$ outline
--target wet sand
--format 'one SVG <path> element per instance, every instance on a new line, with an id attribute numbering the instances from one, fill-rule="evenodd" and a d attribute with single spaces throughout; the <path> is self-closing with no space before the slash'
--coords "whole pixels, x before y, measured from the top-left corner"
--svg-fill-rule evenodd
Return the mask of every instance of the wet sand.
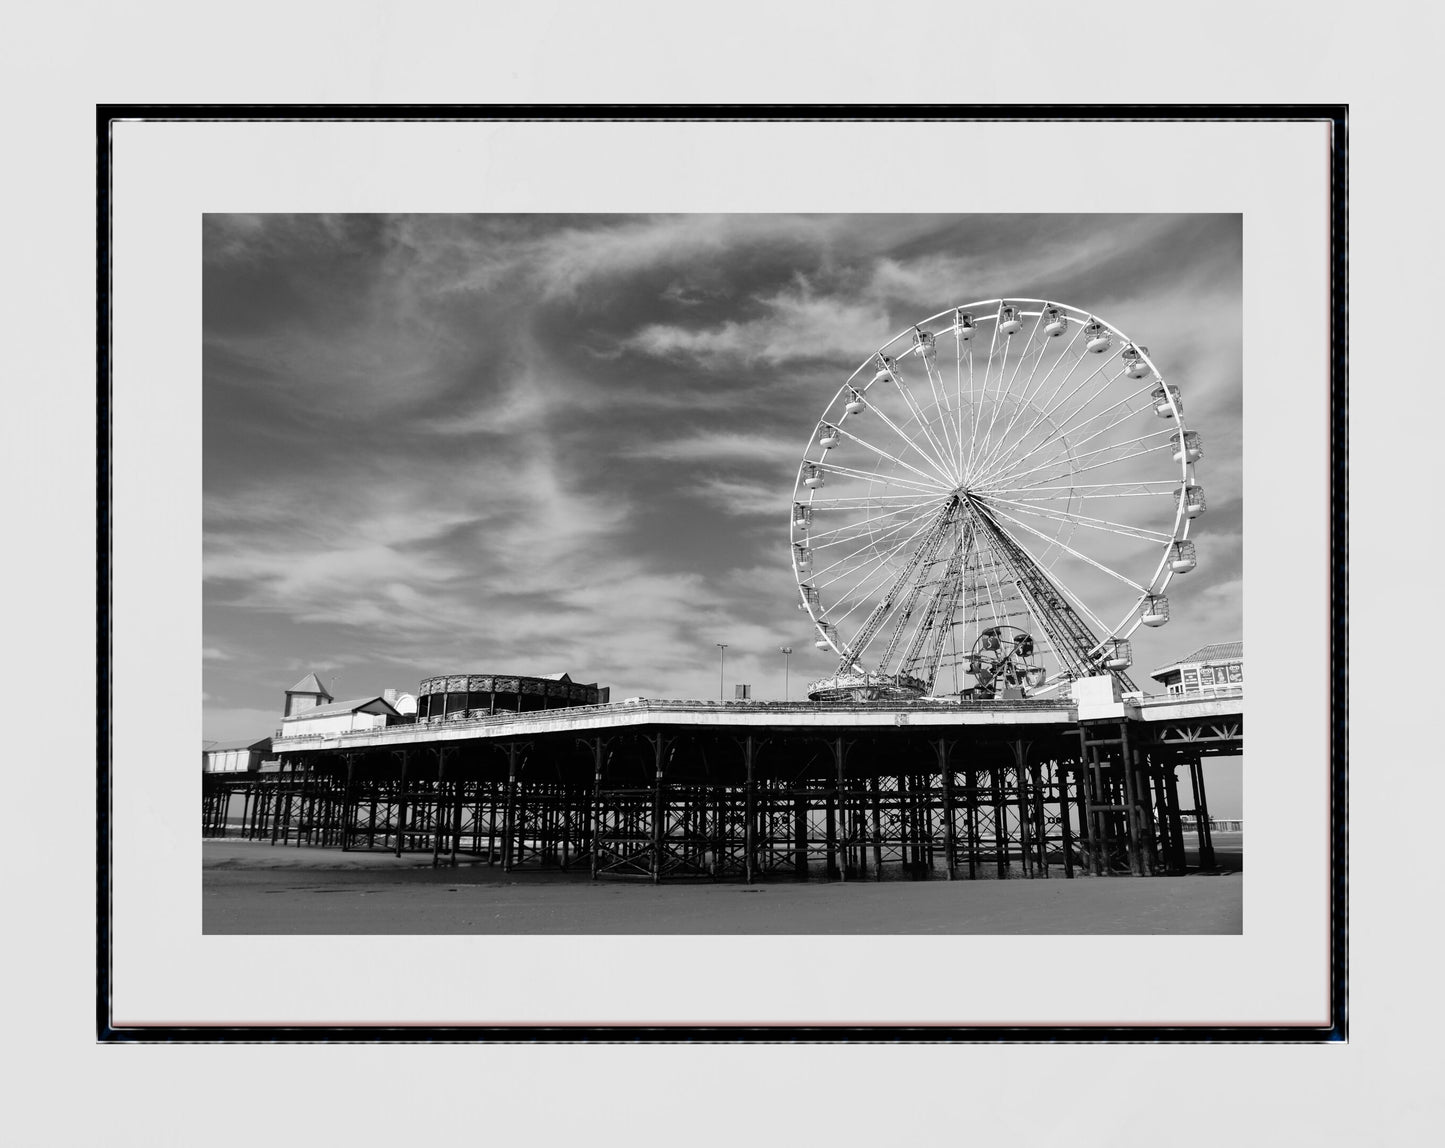
<path id="1" fill-rule="evenodd" d="M 203 842 L 203 932 L 207 934 L 353 935 L 510 934 L 771 934 L 794 935 L 846 934 L 917 935 L 1239 934 L 1242 930 L 1242 876 L 1233 842 L 1215 835 L 1225 872 L 1176 877 L 983 881 L 711 883 L 653 884 L 590 880 L 586 875 L 543 872 L 506 874 L 480 863 L 433 869 L 428 859 L 225 840 Z"/>

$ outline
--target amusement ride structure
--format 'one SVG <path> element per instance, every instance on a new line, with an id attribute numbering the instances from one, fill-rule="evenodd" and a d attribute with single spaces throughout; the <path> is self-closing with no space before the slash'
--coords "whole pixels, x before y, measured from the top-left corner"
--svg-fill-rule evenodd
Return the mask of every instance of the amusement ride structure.
<path id="1" fill-rule="evenodd" d="M 1206 509 L 1194 467 L 1202 455 L 1202 436 L 1185 428 L 1180 389 L 1163 380 L 1149 350 L 1091 312 L 1045 300 L 995 299 L 950 308 L 901 332 L 860 364 L 824 409 L 797 471 L 791 518 L 792 561 L 802 604 L 817 631 L 816 647 L 838 656 L 836 671 L 807 689 L 811 700 L 1008 699 L 1064 693 L 1079 678 L 1111 673 L 1130 693 L 1131 636 L 1139 625 L 1158 627 L 1169 620 L 1168 582 L 1197 565 L 1189 524 Z"/>

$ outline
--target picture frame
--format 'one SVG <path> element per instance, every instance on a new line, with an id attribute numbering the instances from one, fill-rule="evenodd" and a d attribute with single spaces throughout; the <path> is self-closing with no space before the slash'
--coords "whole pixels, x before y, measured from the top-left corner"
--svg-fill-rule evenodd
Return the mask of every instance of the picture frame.
<path id="1" fill-rule="evenodd" d="M 1347 110 L 1341 106 L 747 108 L 695 105 L 646 109 L 519 106 L 386 108 L 342 105 L 325 108 L 98 107 L 98 443 L 101 457 L 99 641 L 105 653 L 98 737 L 98 1035 L 102 1041 L 970 1041 L 1331 1042 L 1347 1036 L 1344 694 L 1346 413 Z M 1077 938 L 1049 953 L 1032 938 L 858 938 L 859 959 L 878 968 L 1007 967 L 1030 991 L 981 1013 L 978 985 L 941 1001 L 937 987 L 878 977 L 869 1000 L 842 996 L 849 979 L 828 973 L 804 988 L 756 969 L 828 969 L 836 941 L 795 937 L 787 946 L 748 937 L 695 945 L 655 938 L 583 942 L 590 1000 L 521 989 L 576 978 L 577 945 L 517 937 L 442 944 L 436 938 L 389 938 L 369 943 L 366 977 L 405 987 L 404 968 L 429 967 L 429 985 L 406 987 L 375 1016 L 337 938 L 203 938 L 196 928 L 196 782 L 160 765 L 196 741 L 193 721 L 143 732 L 135 721 L 159 664 L 199 697 L 197 535 L 199 488 L 195 416 L 197 217 L 201 211 L 514 209 L 679 210 L 846 209 L 957 204 L 956 210 L 1040 210 L 1067 199 L 1071 210 L 1240 210 L 1246 221 L 1246 639 L 1251 643 L 1251 685 L 1276 706 L 1274 719 L 1250 713 L 1251 758 L 1299 761 L 1299 775 L 1248 781 L 1253 838 L 1243 938 Z M 855 156 L 928 147 L 996 154 L 1003 130 L 1070 151 L 1069 180 L 1045 188 L 978 175 L 965 197 L 946 186 L 854 195 Z M 1248 573 L 1284 561 L 1319 575 L 1259 628 Z M 1089 969 L 1099 989 L 1082 1009 L 1075 993 L 1036 990 L 1059 966 Z M 1251 429 L 1283 420 L 1298 429 L 1262 472 Z M 1143 951 L 1174 968 L 1188 989 L 1117 973 Z M 1152 177 L 1145 189 L 1110 179 L 1110 157 L 1148 154 Z M 293 984 L 247 998 L 248 968 L 296 968 Z M 1288 505 L 1269 495 L 1281 473 L 1327 475 Z M 1285 298 L 1293 333 L 1283 346 L 1265 337 Z M 574 187 L 557 176 L 573 169 L 629 175 Z M 770 187 L 749 179 L 744 156 L 765 157 Z M 1267 382 L 1284 370 L 1303 380 L 1286 396 Z M 688 135 L 710 125 L 728 128 L 699 150 Z M 155 509 L 161 491 L 175 491 L 180 515 Z M 168 623 L 141 655 L 133 635 Z M 950 149 L 946 141 L 981 133 L 989 142 Z M 144 550 L 147 584 L 137 584 L 135 554 Z M 478 985 L 511 986 L 490 998 Z"/>

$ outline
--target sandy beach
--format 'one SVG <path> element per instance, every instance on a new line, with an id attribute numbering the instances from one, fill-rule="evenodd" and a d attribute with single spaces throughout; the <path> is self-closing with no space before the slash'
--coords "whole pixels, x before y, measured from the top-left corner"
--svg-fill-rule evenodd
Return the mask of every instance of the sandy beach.
<path id="1" fill-rule="evenodd" d="M 1242 854 L 1237 835 L 1215 835 L 1223 872 L 1174 877 L 1050 880 L 883 882 L 807 882 L 650 884 L 591 880 L 584 874 L 521 872 L 506 874 L 480 863 L 433 869 L 428 858 L 281 846 L 234 840 L 203 842 L 203 931 L 207 934 L 403 934 L 686 934 L 877 934 L 1072 935 L 1095 934 L 1239 934 L 1242 930 Z"/>

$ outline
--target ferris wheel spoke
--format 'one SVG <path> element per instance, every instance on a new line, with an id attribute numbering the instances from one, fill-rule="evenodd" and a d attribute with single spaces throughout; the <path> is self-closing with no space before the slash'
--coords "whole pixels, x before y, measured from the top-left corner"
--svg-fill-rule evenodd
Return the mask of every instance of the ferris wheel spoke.
<path id="1" fill-rule="evenodd" d="M 836 428 L 840 434 L 882 458 L 917 475 L 926 482 L 933 485 L 937 485 L 938 479 L 903 460 L 853 434 L 840 425 Z"/>
<path id="2" fill-rule="evenodd" d="M 948 395 L 946 383 L 936 361 L 937 352 L 935 340 L 930 354 L 921 349 L 917 353 L 917 357 L 921 360 L 930 385 L 941 431 L 949 470 L 956 474 L 961 474 L 956 465 L 958 441 L 950 434 L 953 422 L 953 411 Z"/>
<path id="3" fill-rule="evenodd" d="M 948 466 L 949 452 L 939 443 L 925 414 L 910 390 L 903 381 L 902 374 L 896 365 L 887 372 L 931 447 L 941 473 L 952 483 L 957 483 L 958 476 L 949 475 Z M 922 450 L 916 440 L 912 440 L 915 447 Z"/>
<path id="4" fill-rule="evenodd" d="M 936 514 L 924 513 L 902 523 L 897 524 L 885 533 L 869 540 L 866 545 L 813 574 L 814 581 L 821 589 L 835 581 L 848 576 L 876 561 L 885 563 L 900 549 L 911 543 L 926 528 L 927 524 L 886 551 L 880 550 L 880 544 L 886 540 L 896 537 L 918 522 L 932 519 Z M 862 558 L 850 567 L 836 574 L 826 583 L 818 583 L 817 579 L 831 573 L 844 563 L 856 558 Z M 859 541 L 857 537 L 847 541 Z"/>
<path id="5" fill-rule="evenodd" d="M 1066 385 L 1079 365 L 1086 361 L 1087 356 L 1081 351 L 1075 352 L 1075 357 L 1071 360 L 1066 359 L 1067 352 L 1072 350 L 1074 341 L 1078 336 L 1078 332 L 1061 354 L 1059 360 L 1041 382 L 1039 389 L 1041 391 L 1047 380 L 1062 363 L 1069 361 L 1068 371 L 1059 379 L 1049 397 L 1045 402 L 1045 406 L 1055 398 L 1060 390 Z M 969 475 L 981 473 L 986 460 L 981 456 L 971 464 Z M 1020 404 L 1021 409 L 1025 402 L 1032 407 L 1037 394 L 1026 397 Z M 1032 426 L 1023 437 L 1032 431 Z"/>
<path id="6" fill-rule="evenodd" d="M 879 554 L 873 562 L 860 564 L 849 571 L 841 573 L 828 583 L 819 587 L 819 592 L 835 583 L 867 566 L 867 573 L 846 592 L 840 596 L 834 604 L 820 611 L 819 621 L 826 619 L 836 624 L 851 615 L 863 602 L 862 598 L 856 597 L 858 590 L 880 571 L 886 576 L 889 570 L 888 561 L 902 550 L 918 536 L 915 534 L 901 542 L 885 553 Z M 829 618 L 830 611 L 848 600 L 854 600 L 854 604 L 841 615 L 836 618 Z M 883 581 L 881 577 L 876 585 L 881 585 Z"/>
<path id="7" fill-rule="evenodd" d="M 979 448 L 979 459 L 986 457 L 990 451 L 990 441 L 1004 393 L 1004 377 L 1007 371 L 1009 349 L 1012 336 L 1005 336 L 1003 354 L 999 367 L 998 380 L 990 410 L 988 425 Z M 1002 302 L 995 320 L 994 346 L 997 345 L 999 323 L 1002 315 Z M 987 395 L 987 381 L 988 371 L 986 371 L 984 390 L 985 398 Z M 989 367 L 992 368 L 993 354 L 993 347 L 991 346 Z"/>
<path id="8" fill-rule="evenodd" d="M 1073 435 L 1094 421 L 1107 415 L 1128 403 L 1152 388 L 1152 382 L 1100 410 L 1078 424 L 1057 428 L 1037 444 L 1034 449 L 1040 449 L 1051 441 Z M 1142 409 L 1129 408 L 1112 423 L 1080 441 L 1085 442 L 1091 441 L 1097 434 L 1102 433 L 1142 413 Z"/>
<path id="9" fill-rule="evenodd" d="M 912 525 L 922 520 L 936 518 L 936 513 L 927 511 L 907 521 L 898 524 L 877 537 L 870 537 L 867 544 L 835 561 L 824 569 L 814 572 L 813 577 L 815 585 L 820 578 L 853 559 L 871 553 L 877 556 L 879 544 L 905 531 Z M 813 549 L 820 549 L 835 545 L 858 541 L 861 535 L 849 539 L 837 541 Z M 869 559 L 864 560 L 835 577 L 843 577 L 867 564 Z M 898 546 L 905 546 L 917 536 L 918 531 L 903 540 Z M 882 556 L 881 560 L 886 561 L 891 554 Z"/>
<path id="10" fill-rule="evenodd" d="M 1059 395 L 1069 383 L 1080 364 L 1089 361 L 1087 352 L 1078 352 L 1078 357 L 1071 362 L 1069 369 L 1042 403 L 1035 404 L 1032 396 L 1027 403 L 1035 412 L 1033 422 L 1015 441 L 1016 445 L 1025 441 L 1040 424 L 1053 421 L 1054 414 L 1102 379 L 1101 387 L 1107 387 L 1117 376 L 1109 376 L 1105 371 L 1115 356 L 1110 356 L 1098 362 L 1093 370 L 1073 384 L 1069 390 Z M 974 471 L 979 474 L 985 474 L 993 462 L 992 458 L 983 460 Z"/>
<path id="11" fill-rule="evenodd" d="M 939 492 L 940 488 L 938 484 L 925 484 L 919 481 L 892 475 L 886 475 L 845 466 L 841 464 L 829 462 L 822 462 L 815 464 L 828 473 L 844 477 L 857 479 L 871 483 L 877 483 L 926 494 L 934 494 Z"/>
<path id="12" fill-rule="evenodd" d="M 813 499 L 805 505 L 813 509 L 828 512 L 844 512 L 857 510 L 861 507 L 875 506 L 884 509 L 906 509 L 930 501 L 939 501 L 950 496 L 952 492 L 948 491 L 931 496 L 920 496 L 914 493 L 891 495 L 861 496 L 832 496 Z"/>
<path id="13" fill-rule="evenodd" d="M 1038 476 L 1032 484 L 981 487 L 980 493 L 1004 493 L 1037 489 L 1046 483 L 1062 480 L 1073 480 L 1079 475 L 1109 468 L 1132 459 L 1154 453 L 1155 447 L 1082 467 L 1069 465 L 1050 474 Z M 1024 472 L 1020 475 L 1005 474 L 996 481 L 1004 483 L 1017 483 L 1019 478 L 1027 476 L 1030 472 Z M 1172 478 L 1168 480 L 1148 480 L 1160 484 L 1168 483 L 1173 490 L 1179 487 L 1179 478 Z M 1057 465 L 1056 461 L 1045 465 Z"/>
<path id="14" fill-rule="evenodd" d="M 1148 593 L 1147 588 L 1113 569 L 1056 538 L 1052 538 L 997 507 L 992 507 L 992 513 L 999 519 L 1003 519 L 1013 523 L 1017 527 L 1042 540 L 1051 547 L 1055 546 L 1142 594 Z M 1000 529 L 1010 536 L 1015 544 L 1026 550 L 1025 545 L 1000 523 Z"/>
<path id="15" fill-rule="evenodd" d="M 957 482 L 946 468 L 937 461 L 893 421 L 879 405 L 870 403 L 869 408 L 889 430 L 893 432 L 906 446 L 918 452 L 920 456 L 920 460 L 928 465 L 937 473 L 939 481 L 951 489 Z"/>
<path id="16" fill-rule="evenodd" d="M 999 340 L 999 326 L 998 319 L 1003 305 L 1001 300 L 995 316 L 987 360 L 984 365 L 982 382 L 979 391 L 982 397 L 987 398 L 989 381 Z M 974 422 L 970 439 L 969 458 L 964 470 L 965 481 L 972 472 L 975 454 L 979 444 L 977 411 L 979 402 L 973 399 L 972 362 L 970 358 L 970 395 L 971 405 L 974 412 Z"/>
<path id="17" fill-rule="evenodd" d="M 998 450 L 1002 450 L 1019 418 L 1022 413 L 1032 401 L 1034 379 L 1044 359 L 1044 353 L 1047 349 L 1049 341 L 1047 337 L 1039 344 L 1037 357 L 1023 388 L 1024 393 L 1015 401 L 1015 409 L 999 440 Z M 1048 378 L 1052 373 L 1055 367 L 1051 367 L 1039 382 L 1040 390 Z M 1042 311 L 1039 317 L 1042 321 Z M 1036 321 L 1036 330 L 1039 325 Z"/>
<path id="18" fill-rule="evenodd" d="M 808 532 L 807 539 L 812 549 L 823 549 L 869 533 L 882 523 L 913 510 L 922 510 L 924 514 L 933 513 L 941 501 L 950 496 L 941 495 L 934 498 L 914 501 L 904 506 L 882 508 L 886 513 L 845 524 L 829 530 L 816 533 Z M 832 541 L 822 542 L 818 540 L 832 537 Z M 911 520 L 915 521 L 923 515 L 915 515 Z"/>
<path id="19" fill-rule="evenodd" d="M 1048 423 L 1056 426 L 1055 435 L 1062 435 L 1069 432 L 1059 430 L 1053 420 L 1053 415 L 1083 389 L 1102 377 L 1102 387 L 1108 387 L 1117 377 L 1101 376 L 1102 366 L 1082 380 L 1063 398 L 1047 409 L 1038 413 L 1028 428 L 1014 442 L 1012 451 L 1020 450 L 1029 437 L 1041 424 Z M 976 471 L 975 482 L 987 482 L 1000 468 L 999 452 L 995 451 L 994 455 L 987 459 Z M 1003 458 L 1005 463 L 1012 453 Z M 1045 443 L 1050 440 L 1046 436 Z"/>
<path id="20" fill-rule="evenodd" d="M 981 495 L 978 499 L 990 507 L 1007 506 L 1013 507 L 1017 512 L 1047 518 L 1051 520 L 1088 527 L 1126 537 L 1161 543 L 1173 541 L 1173 533 L 1163 533 L 1112 521 L 1094 518 L 1074 513 L 1065 513 L 1055 510 L 1013 500 Z"/>
<path id="21" fill-rule="evenodd" d="M 1081 484 L 1058 486 L 1039 486 L 987 491 L 974 491 L 981 496 L 1014 493 L 1029 495 L 1014 501 L 1031 504 L 1038 502 L 1061 501 L 1100 495 L 1109 491 L 1108 497 L 1152 497 L 1156 498 L 1175 495 L 1179 488 L 1178 480 L 1142 480 L 1135 482 Z M 1166 489 L 1158 490 L 1137 489 L 1142 487 L 1157 486 L 1165 484 Z M 1040 492 L 1057 491 L 1064 493 L 1050 494 Z"/>
<path id="22" fill-rule="evenodd" d="M 1155 444 L 1143 449 L 1115 458 L 1106 459 L 1096 464 L 1074 470 L 1074 465 L 1103 454 L 1136 446 L 1142 446 L 1145 442 L 1162 434 L 1167 435 L 1173 432 L 1167 430 L 1150 432 L 1081 454 L 1071 452 L 1067 457 L 1070 465 L 1068 470 L 1044 477 L 1038 481 L 1048 481 L 1069 475 L 1116 464 L 1130 459 L 1152 454 L 1165 444 Z M 1056 452 L 1043 462 L 1025 470 L 1001 473 L 994 482 L 1015 482 L 1050 467 L 1059 465 L 1060 461 Z M 1004 487 L 993 485 L 985 485 L 978 488 L 986 491 L 1020 489 L 1024 487 Z M 1081 443 L 1075 443 L 1075 450 Z"/>
<path id="23" fill-rule="evenodd" d="M 850 544 L 867 538 L 866 544 L 851 553 L 840 558 L 813 574 L 814 581 L 829 574 L 840 566 L 870 553 L 877 554 L 880 545 L 904 532 L 917 523 L 938 517 L 936 511 L 931 509 L 908 520 L 897 523 L 883 534 L 876 533 L 883 523 L 874 521 L 872 529 L 845 539 L 840 539 L 811 548 L 814 552 L 833 546 Z M 865 558 L 862 562 L 856 564 L 852 569 L 860 568 L 869 560 Z M 909 542 L 917 536 L 916 532 L 904 541 Z"/>
<path id="24" fill-rule="evenodd" d="M 963 392 L 963 366 L 965 341 L 955 335 L 956 363 L 955 394 L 957 399 L 955 424 L 956 428 L 956 439 L 958 447 L 957 468 L 960 474 L 964 472 L 963 415 L 964 411 Z M 972 402 L 972 360 L 970 351 L 969 360 L 969 381 L 970 405 Z"/>

